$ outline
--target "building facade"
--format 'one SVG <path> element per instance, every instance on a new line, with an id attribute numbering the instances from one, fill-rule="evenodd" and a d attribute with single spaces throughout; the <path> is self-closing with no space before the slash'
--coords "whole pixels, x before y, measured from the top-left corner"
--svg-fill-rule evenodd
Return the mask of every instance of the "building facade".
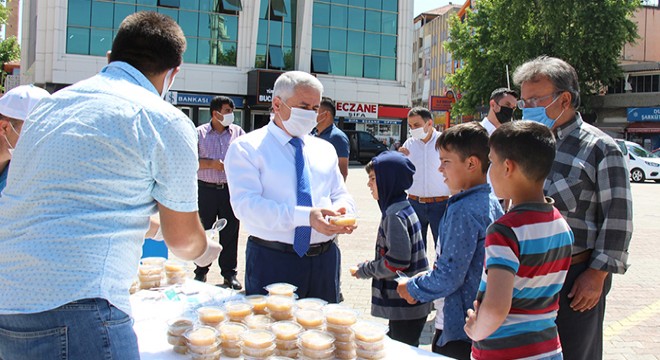
<path id="1" fill-rule="evenodd" d="M 412 46 L 412 24 L 406 20 L 412 18 L 413 5 L 411 1 L 382 0 L 111 0 L 23 0 L 22 82 L 39 84 L 52 92 L 93 75 L 106 64 L 106 53 L 121 22 L 126 16 L 137 11 L 156 11 L 174 18 L 183 29 L 188 44 L 181 69 L 166 99 L 180 108 L 198 125 L 210 120 L 209 101 L 215 95 L 231 96 L 237 105 L 236 120 L 247 132 L 267 124 L 273 82 L 281 72 L 294 69 L 314 73 L 325 86 L 324 96 L 334 98 L 341 106 L 337 120 L 346 129 L 367 130 L 380 139 L 389 141 L 401 135 L 402 115 L 410 105 L 410 50 Z"/>
<path id="2" fill-rule="evenodd" d="M 660 148 L 660 10 L 657 1 L 652 4 L 648 2 L 634 13 L 633 20 L 637 23 L 639 39 L 634 43 L 625 45 L 621 55 L 621 67 L 625 76 L 612 86 L 607 87 L 604 95 L 595 97 L 593 103 L 596 114 L 596 125 L 614 137 L 623 138 L 637 142 L 649 150 Z"/>
<path id="3" fill-rule="evenodd" d="M 444 48 L 443 43 L 449 39 L 449 20 L 461 10 L 461 5 L 451 4 L 425 12 L 414 18 L 413 58 L 412 67 L 412 103 L 416 106 L 423 106 L 431 110 L 434 116 L 436 126 L 444 127 L 448 119 L 448 113 L 451 107 L 451 100 L 443 101 L 453 94 L 445 82 L 447 76 L 453 73 L 457 65 L 457 61 L 453 59 L 452 54 Z"/>

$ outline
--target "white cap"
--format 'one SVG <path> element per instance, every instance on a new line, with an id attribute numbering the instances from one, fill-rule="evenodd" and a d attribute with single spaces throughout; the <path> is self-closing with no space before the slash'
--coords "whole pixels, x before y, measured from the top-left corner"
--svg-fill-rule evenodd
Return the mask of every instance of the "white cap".
<path id="1" fill-rule="evenodd" d="M 30 112 L 41 99 L 50 95 L 46 90 L 32 85 L 22 85 L 12 89 L 3 95 L 0 99 L 0 114 L 10 118 L 21 120 L 25 120 Z"/>

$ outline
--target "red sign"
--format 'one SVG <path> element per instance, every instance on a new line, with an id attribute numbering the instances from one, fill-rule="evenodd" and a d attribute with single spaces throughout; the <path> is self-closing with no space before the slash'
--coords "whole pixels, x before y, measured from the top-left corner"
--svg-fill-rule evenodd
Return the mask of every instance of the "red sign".
<path id="1" fill-rule="evenodd" d="M 430 111 L 450 111 L 453 103 L 455 102 L 453 95 L 451 96 L 431 96 L 430 103 Z"/>
<path id="2" fill-rule="evenodd" d="M 341 102 L 337 101 L 336 104 L 336 116 L 340 117 L 355 118 L 377 118 L 378 110 L 378 104 L 361 103 Z"/>

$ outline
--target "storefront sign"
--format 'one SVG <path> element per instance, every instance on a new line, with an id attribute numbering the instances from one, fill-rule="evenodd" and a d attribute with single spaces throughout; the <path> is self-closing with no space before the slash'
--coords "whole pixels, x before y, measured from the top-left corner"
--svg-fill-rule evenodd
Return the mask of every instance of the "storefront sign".
<path id="1" fill-rule="evenodd" d="M 259 70 L 255 70 L 248 72 L 248 92 L 250 104 L 264 105 L 271 106 L 274 84 L 276 80 L 283 72 L 279 71 Z"/>
<path id="2" fill-rule="evenodd" d="M 202 94 L 182 93 L 175 91 L 169 91 L 165 97 L 166 101 L 174 105 L 183 106 L 187 105 L 209 107 L 211 102 L 211 101 L 216 95 L 206 94 Z M 228 96 L 233 101 L 236 108 L 243 108 L 243 97 Z"/>
<path id="3" fill-rule="evenodd" d="M 430 96 L 430 111 L 450 111 L 453 103 L 456 102 L 452 92 L 451 96 Z"/>
<path id="4" fill-rule="evenodd" d="M 346 123 L 359 123 L 370 124 L 391 125 L 400 125 L 402 121 L 400 120 L 375 119 L 347 119 L 343 121 Z"/>
<path id="5" fill-rule="evenodd" d="M 648 107 L 646 108 L 627 108 L 627 119 L 629 122 L 642 121 L 660 121 L 660 108 L 656 107 L 654 108 Z"/>
<path id="6" fill-rule="evenodd" d="M 343 102 L 338 101 L 336 104 L 336 117 L 343 117 L 351 119 L 355 118 L 374 119 L 378 119 L 378 104 L 361 103 Z"/>

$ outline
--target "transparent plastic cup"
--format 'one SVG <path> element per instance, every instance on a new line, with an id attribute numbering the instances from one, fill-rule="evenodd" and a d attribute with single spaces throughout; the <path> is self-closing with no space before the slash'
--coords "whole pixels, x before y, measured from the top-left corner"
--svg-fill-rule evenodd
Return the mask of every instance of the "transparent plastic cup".
<path id="1" fill-rule="evenodd" d="M 252 305 L 248 302 L 240 300 L 236 301 L 231 301 L 226 303 L 225 307 L 227 315 L 231 321 L 238 322 L 242 322 L 247 316 L 252 314 Z"/>
<path id="2" fill-rule="evenodd" d="M 295 322 L 289 321 L 280 321 L 272 324 L 270 329 L 276 337 L 278 341 L 297 341 L 298 335 L 303 331 L 303 327 L 299 324 Z"/>
<path id="3" fill-rule="evenodd" d="M 225 343 L 231 341 L 240 341 L 240 337 L 243 332 L 249 331 L 246 325 L 240 323 L 230 322 L 225 323 L 221 324 L 218 328 L 222 342 L 224 347 Z"/>
<path id="4" fill-rule="evenodd" d="M 185 337 L 190 352 L 198 354 L 207 354 L 215 352 L 218 348 L 219 344 L 218 337 L 218 330 L 212 327 L 206 326 L 196 326 L 189 330 L 183 335 Z"/>
<path id="5" fill-rule="evenodd" d="M 294 312 L 294 316 L 297 322 L 301 325 L 306 329 L 322 329 L 324 325 L 325 320 L 324 315 L 322 310 L 308 309 L 299 309 Z"/>
<path id="6" fill-rule="evenodd" d="M 347 326 L 355 324 L 357 322 L 358 314 L 355 310 L 336 304 L 329 304 L 324 307 L 324 311 L 326 318 L 326 323 L 330 326 L 334 325 L 343 326 Z"/>
<path id="7" fill-rule="evenodd" d="M 253 305 L 253 313 L 256 314 L 267 314 L 266 307 L 266 296 L 264 295 L 250 295 L 245 297 L 246 301 Z"/>
<path id="8" fill-rule="evenodd" d="M 291 284 L 285 283 L 273 283 L 263 288 L 268 291 L 269 295 L 279 295 L 293 297 L 297 287 Z"/>
<path id="9" fill-rule="evenodd" d="M 295 304 L 296 308 L 301 309 L 309 309 L 322 310 L 324 306 L 328 304 L 325 300 L 317 298 L 303 298 L 305 299 L 301 299 L 297 300 Z"/>
<path id="10" fill-rule="evenodd" d="M 243 323 L 250 329 L 259 329 L 268 330 L 273 322 L 273 320 L 270 316 L 261 314 L 253 314 L 245 317 Z"/>
<path id="11" fill-rule="evenodd" d="M 375 342 L 382 341 L 389 330 L 387 325 L 382 324 L 374 322 L 361 320 L 353 325 L 352 324 L 352 328 L 355 333 L 356 341 L 371 342 Z"/>
<path id="12" fill-rule="evenodd" d="M 298 338 L 298 344 L 300 349 L 304 351 L 305 350 L 317 351 L 321 352 L 330 350 L 334 351 L 334 347 L 333 345 L 335 338 L 330 334 L 326 332 L 317 330 L 307 330 L 300 334 Z M 307 356 L 311 356 L 306 354 L 305 354 Z"/>
<path id="13" fill-rule="evenodd" d="M 299 354 L 299 350 L 296 348 L 297 349 L 287 350 L 283 350 L 277 349 L 275 350 L 276 356 L 270 358 L 270 360 L 280 360 L 293 359 L 297 359 Z"/>
<path id="14" fill-rule="evenodd" d="M 276 337 L 273 333 L 267 330 L 248 330 L 240 335 L 242 342 L 243 348 L 263 349 L 271 347 L 275 348 L 274 342 Z M 249 355 L 252 356 L 259 356 L 257 355 Z"/>
<path id="15" fill-rule="evenodd" d="M 224 309 L 217 307 L 207 306 L 205 307 L 201 307 L 197 309 L 198 318 L 201 323 L 209 326 L 216 327 L 227 320 L 227 315 Z"/>
<path id="16" fill-rule="evenodd" d="M 336 359 L 345 360 L 349 360 L 356 359 L 357 355 L 357 351 L 355 349 L 347 350 L 342 350 L 336 349 L 334 355 Z"/>
<path id="17" fill-rule="evenodd" d="M 193 321 L 190 319 L 181 317 L 177 317 L 169 320 L 167 322 L 168 329 L 168 333 L 177 336 L 184 336 L 182 335 L 193 327 Z"/>

